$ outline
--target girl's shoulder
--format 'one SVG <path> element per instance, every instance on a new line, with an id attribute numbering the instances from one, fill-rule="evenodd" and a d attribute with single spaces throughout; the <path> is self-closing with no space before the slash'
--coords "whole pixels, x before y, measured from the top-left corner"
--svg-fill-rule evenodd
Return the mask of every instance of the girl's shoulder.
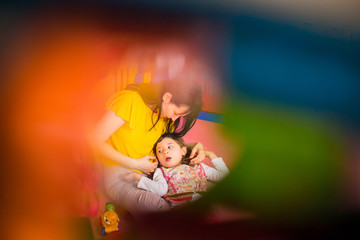
<path id="1" fill-rule="evenodd" d="M 160 167 L 161 170 L 165 173 L 175 172 L 180 171 L 186 171 L 190 170 L 197 169 L 201 168 L 201 165 L 199 164 L 189 165 L 185 164 L 181 164 L 175 167 L 170 168 Z"/>
<path id="2" fill-rule="evenodd" d="M 186 164 L 182 164 L 185 166 L 186 166 L 186 168 L 196 169 L 201 168 L 201 164 L 188 164 L 190 165 Z"/>

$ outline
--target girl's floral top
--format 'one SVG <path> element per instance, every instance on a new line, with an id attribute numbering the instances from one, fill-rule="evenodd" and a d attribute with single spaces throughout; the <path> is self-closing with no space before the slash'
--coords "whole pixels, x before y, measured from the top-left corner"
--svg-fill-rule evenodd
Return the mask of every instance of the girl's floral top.
<path id="1" fill-rule="evenodd" d="M 168 184 L 168 192 L 165 196 L 169 196 L 182 193 L 186 193 L 205 192 L 207 188 L 207 180 L 205 172 L 202 166 L 198 164 L 191 166 L 183 164 L 173 168 L 167 168 L 161 167 L 162 172 Z"/>

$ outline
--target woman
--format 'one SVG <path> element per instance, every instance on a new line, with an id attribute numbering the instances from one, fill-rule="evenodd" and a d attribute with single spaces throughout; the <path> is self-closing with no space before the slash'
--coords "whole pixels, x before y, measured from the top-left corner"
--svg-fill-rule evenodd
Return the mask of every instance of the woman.
<path id="1" fill-rule="evenodd" d="M 201 89 L 195 82 L 182 79 L 175 79 L 166 81 L 153 83 L 145 83 L 129 85 L 126 89 L 113 95 L 107 103 L 107 111 L 98 124 L 93 134 L 91 143 L 96 152 L 103 157 L 105 166 L 104 176 L 106 192 L 113 201 L 132 212 L 140 212 L 164 210 L 170 209 L 168 203 L 157 195 L 137 188 L 136 183 L 129 183 L 124 180 L 124 176 L 133 171 L 146 174 L 152 173 L 158 167 L 156 157 L 149 155 L 156 140 L 165 132 L 175 132 L 181 137 L 194 125 L 202 106 L 201 96 L 202 97 Z M 190 143 L 186 147 L 193 148 L 190 157 L 194 157 L 192 163 L 200 163 L 205 157 L 204 149 L 200 143 Z"/>

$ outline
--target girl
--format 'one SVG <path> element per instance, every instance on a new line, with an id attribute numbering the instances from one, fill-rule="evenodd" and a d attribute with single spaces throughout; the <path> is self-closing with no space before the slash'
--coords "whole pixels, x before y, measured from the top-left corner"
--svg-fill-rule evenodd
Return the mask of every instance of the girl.
<path id="1" fill-rule="evenodd" d="M 187 149 L 182 138 L 176 134 L 172 133 L 166 133 L 161 136 L 155 144 L 153 148 L 153 152 L 159 162 L 159 166 L 155 172 L 152 180 L 138 173 L 130 173 L 126 176 L 126 180 L 130 182 L 134 180 L 139 188 L 150 191 L 164 197 L 170 203 L 172 207 L 188 201 L 195 200 L 200 196 L 199 193 L 207 191 L 207 180 L 215 181 L 216 182 L 221 180 L 229 171 L 222 159 L 217 157 L 213 152 L 205 151 L 205 155 L 211 160 L 215 168 L 210 167 L 203 163 L 199 164 L 189 165 L 191 159 L 187 158 Z"/>
<path id="2" fill-rule="evenodd" d="M 103 157 L 104 166 L 104 180 L 105 190 L 110 200 L 133 213 L 137 212 L 165 210 L 169 208 L 168 202 L 153 193 L 139 189 L 133 184 L 124 181 L 124 176 L 133 170 L 140 173 L 151 174 L 157 167 L 156 157 L 148 155 L 157 139 L 165 132 L 176 132 L 182 136 L 194 125 L 202 106 L 202 95 L 200 86 L 193 82 L 182 79 L 173 79 L 168 81 L 152 83 L 145 83 L 129 85 L 126 89 L 113 95 L 107 103 L 107 111 L 97 125 L 91 136 L 91 144 L 96 153 Z M 191 143 L 187 147 L 193 147 L 192 156 L 196 156 L 193 160 L 194 164 L 200 162 L 206 157 L 201 143 Z"/>

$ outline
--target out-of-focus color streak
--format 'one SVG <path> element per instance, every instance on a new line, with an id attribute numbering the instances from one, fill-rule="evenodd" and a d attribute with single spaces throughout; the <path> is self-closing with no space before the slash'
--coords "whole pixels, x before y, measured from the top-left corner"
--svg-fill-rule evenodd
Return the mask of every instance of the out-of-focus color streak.
<path id="1" fill-rule="evenodd" d="M 99 82 L 123 52 L 116 44 L 121 38 L 109 34 L 88 24 L 76 22 L 67 23 L 57 19 L 50 24 L 39 22 L 41 18 L 24 26 L 13 40 L 11 61 L 8 70 L 13 81 L 7 104 L 11 111 L 7 113 L 8 122 L 7 137 L 11 147 L 9 157 L 5 160 L 8 164 L 7 169 L 3 169 L 6 175 L 10 174 L 8 183 L 10 187 L 2 210 L 6 218 L 6 230 L 4 234 L 13 239 L 71 239 L 73 228 L 68 222 L 70 217 L 89 216 L 96 214 L 96 185 L 87 180 L 88 187 L 94 189 L 84 194 L 94 194 L 91 200 L 82 193 L 88 189 L 80 186 L 88 179 L 95 180 L 97 175 L 94 161 L 86 145 L 86 134 L 103 112 L 102 98 L 108 97 L 109 83 Z"/>
<path id="2" fill-rule="evenodd" d="M 248 99 L 233 100 L 229 105 L 225 121 L 227 133 L 237 139 L 241 139 L 244 148 L 241 160 L 217 193 L 219 199 L 228 191 L 232 192 L 231 198 L 223 199 L 231 205 L 238 205 L 262 215 L 268 217 L 274 221 L 278 219 L 297 222 L 314 220 L 326 213 L 330 216 L 335 216 L 340 205 L 340 187 L 342 183 L 342 161 L 344 157 L 344 150 L 342 144 L 342 137 L 335 125 L 305 111 L 301 112 L 285 106 L 254 102 Z"/>

